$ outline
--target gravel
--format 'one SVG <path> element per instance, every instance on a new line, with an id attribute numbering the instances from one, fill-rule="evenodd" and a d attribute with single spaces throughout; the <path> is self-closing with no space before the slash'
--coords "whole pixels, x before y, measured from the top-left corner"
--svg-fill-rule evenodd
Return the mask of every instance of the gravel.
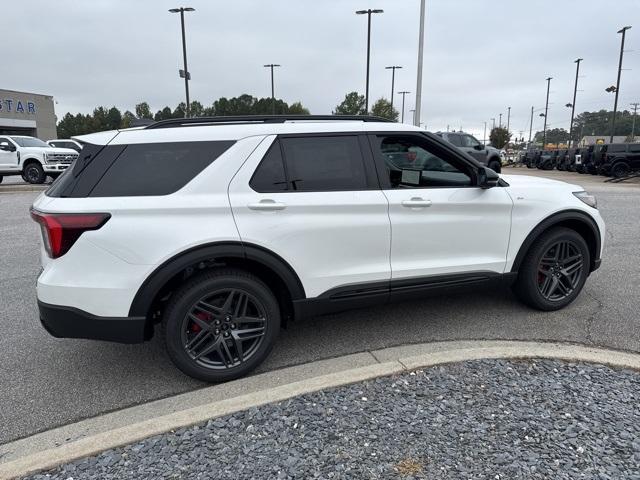
<path id="1" fill-rule="evenodd" d="M 235 479 L 343 478 L 472 479 L 555 478 L 640 479 L 640 374 L 630 370 L 614 370 L 606 366 L 545 360 L 530 361 L 482 360 L 448 365 L 319 392 L 216 419 L 87 458 L 29 478 L 36 479 L 206 478 Z"/>

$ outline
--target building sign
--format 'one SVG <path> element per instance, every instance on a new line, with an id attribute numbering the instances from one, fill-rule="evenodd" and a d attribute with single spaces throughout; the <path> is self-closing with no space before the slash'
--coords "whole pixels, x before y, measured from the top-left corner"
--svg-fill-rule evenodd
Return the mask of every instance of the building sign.
<path id="1" fill-rule="evenodd" d="M 597 145 L 601 145 L 605 144 L 605 139 L 603 138 L 598 138 L 595 140 L 595 144 Z"/>
<path id="2" fill-rule="evenodd" d="M 36 114 L 36 107 L 34 102 L 26 101 L 19 99 L 4 98 L 6 99 L 0 99 L 0 112 L 11 112 L 27 114 Z"/>

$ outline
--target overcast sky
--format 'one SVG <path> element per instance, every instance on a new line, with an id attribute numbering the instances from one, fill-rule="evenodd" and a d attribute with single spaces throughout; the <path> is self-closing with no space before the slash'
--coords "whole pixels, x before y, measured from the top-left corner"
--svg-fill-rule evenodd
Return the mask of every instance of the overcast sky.
<path id="1" fill-rule="evenodd" d="M 640 0 L 427 0 L 425 55 L 422 119 L 431 131 L 462 128 L 482 137 L 484 122 L 502 113 L 506 124 L 507 106 L 511 106 L 511 130 L 528 136 L 530 107 L 544 108 L 547 76 L 552 76 L 549 117 L 550 127 L 568 127 L 571 111 L 564 106 L 572 97 L 576 58 L 583 57 L 576 111 L 612 108 L 614 97 L 603 90 L 615 83 L 622 25 L 636 25 L 627 32 L 626 49 L 621 82 L 620 108 L 630 109 L 629 102 L 640 101 Z M 197 11 L 186 15 L 188 60 L 191 73 L 191 98 L 209 106 L 215 99 L 248 93 L 258 97 L 270 95 L 269 74 L 263 63 L 283 64 L 276 72 L 276 96 L 290 103 L 299 100 L 315 114 L 330 113 L 348 91 L 365 91 L 366 16 L 355 16 L 356 9 L 383 8 L 385 13 L 372 17 L 371 101 L 390 95 L 391 73 L 384 66 L 403 65 L 396 75 L 396 91 L 408 90 L 406 120 L 415 102 L 419 0 L 183 0 Z M 177 70 L 182 67 L 179 15 L 167 13 L 168 8 L 182 5 L 176 0 L 4 0 L 2 16 L 3 60 L 1 88 L 54 95 L 59 119 L 67 112 L 89 112 L 97 105 L 133 110 L 136 103 L 147 100 L 154 112 L 168 104 L 173 108 L 184 98 L 184 87 Z M 542 119 L 535 112 L 534 130 L 542 128 Z M 402 98 L 396 94 L 395 104 L 398 109 Z"/>

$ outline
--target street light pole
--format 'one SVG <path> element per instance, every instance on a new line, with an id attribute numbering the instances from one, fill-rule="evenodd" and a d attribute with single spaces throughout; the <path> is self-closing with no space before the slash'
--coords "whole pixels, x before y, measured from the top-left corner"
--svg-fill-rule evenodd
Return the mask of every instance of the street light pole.
<path id="1" fill-rule="evenodd" d="M 371 32 L 371 15 L 374 13 L 383 13 L 383 9 L 369 9 L 367 10 L 361 10 L 354 12 L 359 15 L 368 14 L 367 44 L 367 51 L 366 74 L 366 81 L 365 104 L 365 110 L 368 114 L 369 96 L 370 56 Z"/>
<path id="2" fill-rule="evenodd" d="M 637 114 L 637 110 L 640 103 L 636 102 L 634 102 L 630 105 L 634 107 L 634 111 L 632 121 L 632 125 L 631 142 L 635 142 L 635 127 Z"/>
<path id="3" fill-rule="evenodd" d="M 186 102 L 185 117 L 189 118 L 190 114 L 189 84 L 190 76 L 187 65 L 186 42 L 184 16 L 184 12 L 192 12 L 196 9 L 189 7 L 181 7 L 179 8 L 173 8 L 168 11 L 171 13 L 180 13 L 181 25 L 182 38 L 183 56 L 185 87 Z"/>
<path id="4" fill-rule="evenodd" d="M 406 94 L 410 94 L 412 92 L 406 91 L 402 91 L 397 93 L 402 95 L 402 110 L 401 123 L 404 123 L 405 102 L 405 98 Z"/>
<path id="5" fill-rule="evenodd" d="M 626 31 L 632 27 L 630 26 L 626 26 L 617 32 L 622 34 L 618 70 L 616 87 L 615 92 L 614 108 L 613 113 L 611 128 L 610 143 L 613 143 L 613 138 L 615 134 L 615 126 L 617 107 L 619 91 L 622 66 L 625 39 Z"/>
<path id="6" fill-rule="evenodd" d="M 486 133 L 487 123 L 488 122 L 484 121 L 484 128 L 483 141 L 483 145 L 486 146 Z"/>
<path id="7" fill-rule="evenodd" d="M 530 147 L 531 144 L 532 138 L 532 130 L 533 118 L 534 108 L 532 105 L 531 110 L 530 129 L 529 135 L 529 139 L 528 143 Z"/>
<path id="8" fill-rule="evenodd" d="M 274 68 L 280 67 L 282 65 L 276 64 L 267 64 L 263 66 L 266 68 L 270 68 L 271 78 L 271 100 L 272 114 L 275 114 L 275 103 L 274 82 Z"/>
<path id="9" fill-rule="evenodd" d="M 492 130 L 495 129 L 495 118 L 493 117 L 491 118 L 492 122 Z"/>
<path id="10" fill-rule="evenodd" d="M 424 30 L 425 20 L 425 11 L 426 9 L 425 0 L 421 0 L 420 8 L 419 37 L 417 71 L 416 97 L 415 102 L 415 111 L 416 109 L 414 125 L 419 127 L 421 116 L 421 107 L 422 85 L 423 63 L 424 39 L 425 34 Z"/>
<path id="11" fill-rule="evenodd" d="M 391 105 L 391 109 L 393 110 L 394 101 L 395 81 L 395 70 L 398 69 L 402 69 L 402 66 L 388 66 L 384 68 L 386 69 L 390 69 L 392 70 L 392 74 L 391 95 L 390 99 Z"/>
<path id="12" fill-rule="evenodd" d="M 574 61 L 576 64 L 576 73 L 575 77 L 574 90 L 572 106 L 569 137 L 569 143 L 568 147 L 570 148 L 572 146 L 573 142 L 572 136 L 575 108 L 576 99 L 577 91 L 578 78 L 579 74 L 580 62 L 584 60 L 581 58 L 579 58 Z"/>
<path id="13" fill-rule="evenodd" d="M 544 149 L 546 144 L 546 131 L 547 121 L 548 109 L 548 105 L 550 86 L 550 82 L 552 78 L 553 77 L 549 77 L 546 79 L 547 83 L 547 91 L 546 95 L 545 112 L 544 117 L 543 138 L 543 143 L 542 147 L 544 151 Z"/>
<path id="14" fill-rule="evenodd" d="M 510 114 L 511 108 L 509 105 L 508 109 L 507 122 L 507 133 L 509 132 L 510 124 Z"/>

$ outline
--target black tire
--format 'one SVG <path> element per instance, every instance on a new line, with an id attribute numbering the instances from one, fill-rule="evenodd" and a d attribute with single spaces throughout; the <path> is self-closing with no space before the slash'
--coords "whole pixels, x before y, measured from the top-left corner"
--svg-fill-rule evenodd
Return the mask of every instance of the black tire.
<path id="1" fill-rule="evenodd" d="M 221 269 L 208 271 L 192 278 L 174 293 L 164 313 L 161 329 L 170 358 L 181 371 L 194 378 L 211 383 L 224 382 L 244 376 L 257 367 L 270 353 L 279 332 L 281 320 L 278 302 L 271 290 L 258 278 L 242 270 L 234 269 Z M 251 337 L 238 343 L 239 333 L 262 328 L 258 338 Z M 245 302 L 244 316 L 238 314 L 241 303 Z M 247 322 L 237 322 L 238 318 L 245 318 Z M 198 319 L 193 316 L 194 310 L 198 312 Z M 192 349 L 186 348 L 190 343 L 194 344 Z M 215 348 L 208 353 L 203 353 L 209 348 Z M 198 307 L 205 304 L 209 310 Z M 246 327 L 251 324 L 259 327 Z M 254 313 L 250 318 L 248 311 Z M 222 305 L 217 299 L 223 300 Z"/>
<path id="2" fill-rule="evenodd" d="M 575 231 L 564 227 L 557 227 L 545 232 L 536 239 L 529 249 L 519 269 L 518 277 L 513 287 L 516 296 L 524 303 L 538 310 L 549 311 L 561 309 L 571 303 L 577 296 L 583 287 L 590 270 L 590 255 L 588 247 L 583 237 Z M 558 265 L 548 266 L 549 262 L 556 262 L 547 258 L 556 254 L 554 248 L 559 249 L 577 257 L 573 262 L 581 261 L 580 270 L 572 271 L 570 276 L 564 274 L 570 267 L 563 266 L 561 261 Z M 546 295 L 542 292 L 554 288 L 550 293 L 559 292 L 555 299 L 553 295 Z M 571 245 L 567 247 L 553 247 L 560 244 Z"/>
<path id="3" fill-rule="evenodd" d="M 39 163 L 35 162 L 30 162 L 25 168 L 23 172 L 23 177 L 28 183 L 33 184 L 42 184 L 46 179 L 46 175 L 42 167 Z"/>
<path id="4" fill-rule="evenodd" d="M 614 164 L 610 171 L 611 175 L 615 178 L 620 178 L 625 176 L 628 175 L 629 171 L 629 166 L 624 162 L 619 162 Z"/>
<path id="5" fill-rule="evenodd" d="M 497 173 L 501 173 L 501 163 L 497 160 L 492 160 L 488 162 L 488 167 Z"/>

